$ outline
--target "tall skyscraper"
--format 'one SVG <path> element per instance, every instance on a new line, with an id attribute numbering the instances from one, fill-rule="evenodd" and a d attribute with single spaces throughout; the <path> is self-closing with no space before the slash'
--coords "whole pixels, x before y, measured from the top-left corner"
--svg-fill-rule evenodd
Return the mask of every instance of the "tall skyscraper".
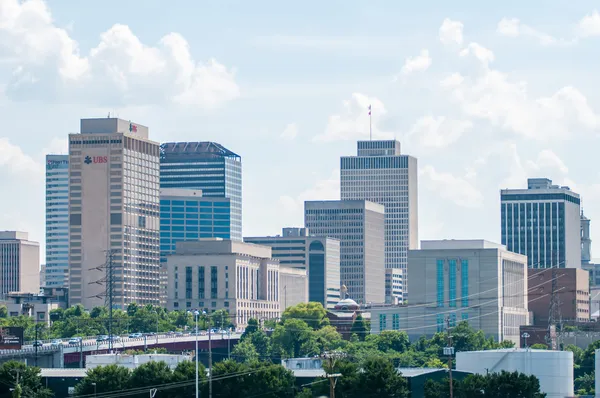
<path id="1" fill-rule="evenodd" d="M 581 256 L 581 260 L 582 264 L 590 263 L 592 259 L 591 248 L 591 244 L 592 242 L 590 232 L 590 226 L 591 220 L 585 216 L 582 209 L 580 221 L 581 223 L 581 243 L 582 247 Z"/>
<path id="2" fill-rule="evenodd" d="M 161 145 L 160 176 L 160 188 L 181 188 L 201 190 L 204 197 L 223 197 L 231 199 L 231 239 L 241 241 L 242 237 L 242 164 L 241 157 L 217 143 L 211 142 L 181 142 L 177 143 L 165 143 Z"/>
<path id="3" fill-rule="evenodd" d="M 0 299 L 4 300 L 9 292 L 39 293 L 40 287 L 40 268 L 39 243 L 29 240 L 28 233 L 15 231 L 0 231 Z"/>
<path id="4" fill-rule="evenodd" d="M 143 305 L 150 304 L 159 305 L 159 271 L 160 265 L 159 242 L 159 167 L 160 151 L 159 144 L 148 139 L 148 127 L 115 118 L 81 119 L 81 134 L 69 134 L 69 204 L 70 244 L 69 272 L 70 304 L 81 304 L 87 309 L 105 304 L 107 287 L 112 286 L 114 307 L 122 308 L 133 302 Z M 112 263 L 112 278 L 108 278 L 107 266 Z M 112 279 L 112 285 L 108 285 L 108 279 Z"/>
<path id="5" fill-rule="evenodd" d="M 300 268 L 306 270 L 308 275 L 308 300 L 312 302 L 320 302 L 326 308 L 333 309 L 340 300 L 340 241 L 329 237 L 310 235 L 307 228 L 284 228 L 281 236 L 249 237 L 244 238 L 244 242 L 268 246 L 272 248 L 272 257 L 279 260 L 281 271 L 287 267 Z"/>
<path id="6" fill-rule="evenodd" d="M 533 178 L 528 180 L 528 189 L 511 189 L 501 190 L 501 234 L 502 244 L 507 246 L 509 251 L 526 255 L 529 268 L 581 268 L 581 237 L 580 198 L 578 194 L 573 192 L 567 187 L 553 185 L 551 180 L 546 178 Z"/>
<path id="7" fill-rule="evenodd" d="M 349 297 L 359 303 L 384 303 L 385 299 L 385 213 L 384 206 L 364 200 L 344 200 L 340 201 L 305 201 L 305 226 L 313 235 L 333 238 L 340 241 L 340 271 L 341 283 L 347 287 Z"/>
<path id="8" fill-rule="evenodd" d="M 68 280 L 69 232 L 68 213 L 69 189 L 69 178 L 68 155 L 46 155 L 46 249 L 45 282 L 47 287 L 66 287 Z"/>
<path id="9" fill-rule="evenodd" d="M 341 158 L 341 200 L 366 200 L 385 205 L 385 262 L 386 268 L 398 268 L 403 270 L 405 294 L 408 280 L 407 269 L 407 254 L 409 249 L 418 249 L 418 183 L 417 159 L 408 155 L 402 155 L 400 151 L 400 142 L 393 140 L 383 141 L 357 141 L 357 156 L 345 156 Z"/>

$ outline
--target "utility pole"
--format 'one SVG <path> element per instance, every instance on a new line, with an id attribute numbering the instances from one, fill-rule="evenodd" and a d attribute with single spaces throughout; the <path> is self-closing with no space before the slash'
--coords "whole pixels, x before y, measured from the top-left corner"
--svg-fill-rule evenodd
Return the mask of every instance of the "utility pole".
<path id="1" fill-rule="evenodd" d="M 105 299 L 105 305 L 108 309 L 108 334 L 109 338 L 108 343 L 110 352 L 113 348 L 113 318 L 114 296 L 113 287 L 114 289 L 114 268 L 115 270 L 114 256 L 117 251 L 113 249 L 110 250 L 106 251 L 106 262 L 99 266 L 90 269 L 90 271 L 96 270 L 97 271 L 104 271 L 105 275 L 99 280 L 91 282 L 89 283 L 100 285 L 105 287 L 104 292 L 92 297 Z"/>
<path id="2" fill-rule="evenodd" d="M 447 331 L 447 347 L 443 348 L 444 354 L 448 356 L 449 383 L 449 393 L 450 398 L 453 398 L 453 389 L 452 366 L 452 357 L 454 353 L 454 348 L 452 345 L 452 337 L 450 331 L 450 317 L 446 317 Z"/>
<path id="3" fill-rule="evenodd" d="M 338 378 L 343 375 L 339 373 L 332 373 L 334 370 L 335 362 L 339 359 L 345 357 L 345 353 L 338 351 L 334 351 L 332 352 L 326 352 L 322 354 L 322 358 L 327 360 L 329 362 L 329 366 L 326 370 L 326 376 L 330 382 L 330 398 L 335 398 L 335 389 L 337 382 Z"/>

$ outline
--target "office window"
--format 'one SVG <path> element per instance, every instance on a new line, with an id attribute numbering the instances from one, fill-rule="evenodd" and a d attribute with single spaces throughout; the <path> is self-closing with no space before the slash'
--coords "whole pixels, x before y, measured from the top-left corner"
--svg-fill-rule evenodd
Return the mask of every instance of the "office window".
<path id="1" fill-rule="evenodd" d="M 218 296 L 218 275 L 217 273 L 218 271 L 216 266 L 211 266 L 211 298 L 217 298 Z"/>
<path id="2" fill-rule="evenodd" d="M 203 299 L 205 298 L 205 267 L 203 266 L 199 266 L 198 269 L 198 298 Z M 203 306 L 202 304 L 201 307 Z"/>
<path id="3" fill-rule="evenodd" d="M 444 260 L 437 260 L 437 307 L 443 307 L 444 305 Z"/>
<path id="4" fill-rule="evenodd" d="M 382 331 L 386 330 L 387 324 L 387 318 L 386 314 L 380 314 L 379 317 L 379 322 L 380 322 L 379 326 L 379 330 Z"/>
<path id="5" fill-rule="evenodd" d="M 186 286 L 186 299 L 191 299 L 192 297 L 192 268 L 190 267 L 186 267 L 186 282 L 185 280 Z"/>
<path id="6" fill-rule="evenodd" d="M 443 332 L 444 330 L 444 314 L 437 314 L 437 332 Z"/>
<path id="7" fill-rule="evenodd" d="M 400 329 L 400 325 L 399 314 L 393 314 L 392 321 L 392 329 L 394 330 L 398 330 Z"/>
<path id="8" fill-rule="evenodd" d="M 456 260 L 449 260 L 449 307 L 456 307 Z"/>
<path id="9" fill-rule="evenodd" d="M 468 307 L 469 303 L 469 277 L 468 273 L 469 267 L 468 260 L 461 260 L 461 298 L 462 296 L 461 305 L 463 307 Z"/>

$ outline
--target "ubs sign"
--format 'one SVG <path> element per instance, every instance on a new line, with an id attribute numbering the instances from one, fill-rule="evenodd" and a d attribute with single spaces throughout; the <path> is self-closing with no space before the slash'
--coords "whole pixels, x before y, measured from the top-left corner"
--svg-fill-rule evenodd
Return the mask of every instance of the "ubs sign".
<path id="1" fill-rule="evenodd" d="M 95 163 L 93 164 L 104 163 L 108 163 L 108 157 L 106 156 L 85 156 L 84 163 L 89 165 L 90 164 Z"/>

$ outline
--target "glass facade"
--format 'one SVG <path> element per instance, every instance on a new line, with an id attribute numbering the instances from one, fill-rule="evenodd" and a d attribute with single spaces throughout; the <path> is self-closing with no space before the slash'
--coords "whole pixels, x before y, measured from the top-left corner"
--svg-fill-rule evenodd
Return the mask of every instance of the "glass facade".
<path id="1" fill-rule="evenodd" d="M 66 287 L 68 275 L 69 247 L 69 227 L 68 216 L 69 194 L 69 168 L 68 155 L 46 155 L 46 268 L 45 273 L 46 287 Z"/>
<path id="2" fill-rule="evenodd" d="M 436 318 L 437 328 L 437 332 L 442 332 L 445 330 L 444 323 L 445 322 L 444 318 L 444 314 L 437 314 Z"/>
<path id="3" fill-rule="evenodd" d="M 230 214 L 231 220 L 231 226 L 230 239 L 235 240 L 242 240 L 242 166 L 241 157 L 225 148 L 219 144 L 211 142 L 183 142 L 181 143 L 166 143 L 161 145 L 160 184 L 161 188 L 181 188 L 201 190 L 203 197 L 228 198 L 231 204 Z"/>
<path id="4" fill-rule="evenodd" d="M 392 317 L 392 329 L 395 330 L 400 330 L 400 318 L 399 314 L 393 314 Z"/>
<path id="5" fill-rule="evenodd" d="M 551 180 L 546 180 L 545 185 L 541 187 L 531 187 L 526 190 L 506 190 L 501 192 L 501 242 L 511 251 L 527 256 L 528 268 L 536 268 L 567 267 L 567 262 L 574 263 L 568 267 L 579 267 L 581 254 L 580 229 L 580 198 L 567 187 L 559 187 L 551 184 Z M 533 181 L 529 180 L 530 186 Z"/>
<path id="6" fill-rule="evenodd" d="M 380 332 L 386 330 L 387 326 L 387 315 L 385 314 L 379 314 L 379 328 Z"/>
<path id="7" fill-rule="evenodd" d="M 160 245 L 161 263 L 166 262 L 166 256 L 175 252 L 177 242 L 207 238 L 214 238 L 231 239 L 230 199 L 224 198 L 210 198 L 187 196 L 172 196 L 161 194 L 160 205 Z"/>
<path id="8" fill-rule="evenodd" d="M 441 260 L 437 260 L 437 273 L 436 277 L 437 285 L 437 307 L 444 307 L 444 260 L 439 259 Z"/>
<path id="9" fill-rule="evenodd" d="M 461 261 L 461 307 L 469 307 L 469 264 L 467 259 Z"/>
<path id="10" fill-rule="evenodd" d="M 457 269 L 456 264 L 456 260 L 452 259 L 449 262 L 449 307 L 456 307 L 456 271 Z"/>

